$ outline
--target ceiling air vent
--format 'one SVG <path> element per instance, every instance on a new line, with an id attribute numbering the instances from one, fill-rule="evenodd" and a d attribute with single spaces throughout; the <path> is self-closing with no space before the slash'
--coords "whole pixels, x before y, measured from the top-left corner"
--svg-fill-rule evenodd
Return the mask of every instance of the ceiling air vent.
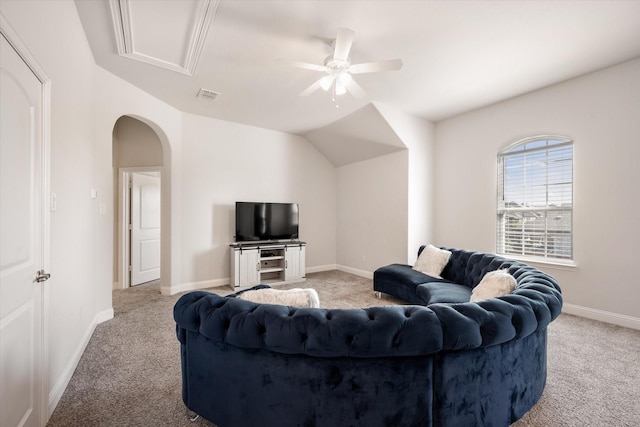
<path id="1" fill-rule="evenodd" d="M 197 96 L 199 97 L 203 97 L 213 99 L 214 99 L 221 94 L 212 90 L 201 88 L 198 93 Z"/>

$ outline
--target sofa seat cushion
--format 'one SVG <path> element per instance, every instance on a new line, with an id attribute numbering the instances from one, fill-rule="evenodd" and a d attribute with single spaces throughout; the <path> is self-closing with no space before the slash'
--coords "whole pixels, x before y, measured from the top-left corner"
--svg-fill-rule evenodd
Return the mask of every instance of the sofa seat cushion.
<path id="1" fill-rule="evenodd" d="M 417 286 L 416 292 L 420 299 L 424 300 L 425 304 L 444 303 L 460 303 L 469 302 L 472 291 L 469 287 L 462 285 L 439 281 L 441 282 L 431 282 L 422 284 Z"/>
<path id="2" fill-rule="evenodd" d="M 418 304 L 425 305 L 430 301 L 417 294 L 417 287 L 425 283 L 432 283 L 455 284 L 447 280 L 430 276 L 415 270 L 410 265 L 400 264 L 392 264 L 378 269 L 374 272 L 374 290 L 397 297 L 412 304 Z"/>

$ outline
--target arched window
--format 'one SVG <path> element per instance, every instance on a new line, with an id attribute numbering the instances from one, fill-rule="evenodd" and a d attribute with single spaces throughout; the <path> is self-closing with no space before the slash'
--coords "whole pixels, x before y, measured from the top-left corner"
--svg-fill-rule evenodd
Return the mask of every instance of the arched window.
<path id="1" fill-rule="evenodd" d="M 572 139 L 555 136 L 536 136 L 519 141 L 498 153 L 497 252 L 506 255 L 569 261 L 573 258 L 573 145 Z"/>

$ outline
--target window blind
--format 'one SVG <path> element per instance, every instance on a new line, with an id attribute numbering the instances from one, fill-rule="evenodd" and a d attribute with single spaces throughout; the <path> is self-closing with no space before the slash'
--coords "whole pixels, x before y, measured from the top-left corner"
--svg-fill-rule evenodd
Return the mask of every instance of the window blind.
<path id="1" fill-rule="evenodd" d="M 520 141 L 498 154 L 497 252 L 505 254 L 560 259 L 573 259 L 573 148 L 571 139 L 556 137 L 536 137 Z"/>

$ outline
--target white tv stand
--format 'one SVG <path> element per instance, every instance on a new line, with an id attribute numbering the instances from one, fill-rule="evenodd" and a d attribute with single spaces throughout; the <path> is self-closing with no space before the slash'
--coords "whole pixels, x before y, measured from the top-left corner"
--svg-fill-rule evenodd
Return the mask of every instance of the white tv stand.
<path id="1" fill-rule="evenodd" d="M 230 244 L 230 257 L 231 285 L 232 289 L 239 290 L 261 284 L 269 284 L 267 285 L 301 282 L 305 281 L 305 251 L 306 243 L 298 241 L 287 241 L 285 242 L 251 242 Z"/>

